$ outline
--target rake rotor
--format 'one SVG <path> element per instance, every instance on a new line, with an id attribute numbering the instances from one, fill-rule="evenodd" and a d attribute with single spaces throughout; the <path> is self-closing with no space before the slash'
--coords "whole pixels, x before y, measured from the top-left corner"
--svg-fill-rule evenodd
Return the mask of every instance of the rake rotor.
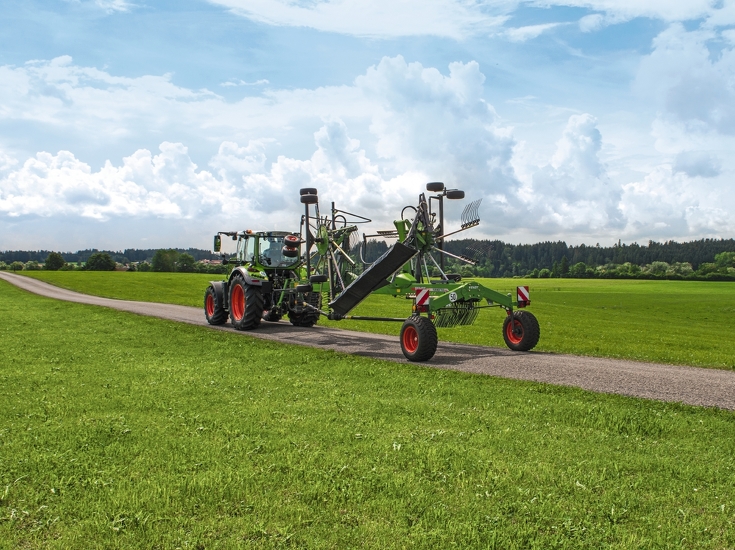
<path id="1" fill-rule="evenodd" d="M 450 328 L 462 325 L 472 325 L 478 316 L 479 309 L 475 307 L 473 302 L 457 302 L 448 307 L 443 308 L 436 311 L 436 316 L 433 322 L 437 328 Z"/>

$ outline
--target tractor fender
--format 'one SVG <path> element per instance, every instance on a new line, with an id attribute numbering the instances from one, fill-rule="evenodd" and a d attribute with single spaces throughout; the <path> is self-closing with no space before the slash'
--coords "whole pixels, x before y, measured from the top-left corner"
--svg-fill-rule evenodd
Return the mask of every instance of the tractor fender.
<path id="1" fill-rule="evenodd" d="M 247 269 L 242 266 L 238 266 L 231 272 L 229 280 L 231 281 L 236 274 L 241 276 L 248 285 L 262 287 L 264 293 L 272 292 L 272 283 L 262 273 L 262 276 L 259 272 L 257 276 L 253 276 Z"/>
<path id="2" fill-rule="evenodd" d="M 213 288 L 219 303 L 223 305 L 226 310 L 228 310 L 228 299 L 226 285 L 226 281 L 210 281 L 210 285 Z"/>

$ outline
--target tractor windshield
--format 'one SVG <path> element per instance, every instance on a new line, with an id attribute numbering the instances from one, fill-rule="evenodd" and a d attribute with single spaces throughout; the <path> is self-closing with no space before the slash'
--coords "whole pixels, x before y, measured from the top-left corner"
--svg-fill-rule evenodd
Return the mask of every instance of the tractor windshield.
<path id="1" fill-rule="evenodd" d="M 282 252 L 285 234 L 283 235 L 270 235 L 260 236 L 259 243 L 259 263 L 266 267 L 288 267 L 298 262 L 299 258 L 293 258 L 285 257 Z"/>

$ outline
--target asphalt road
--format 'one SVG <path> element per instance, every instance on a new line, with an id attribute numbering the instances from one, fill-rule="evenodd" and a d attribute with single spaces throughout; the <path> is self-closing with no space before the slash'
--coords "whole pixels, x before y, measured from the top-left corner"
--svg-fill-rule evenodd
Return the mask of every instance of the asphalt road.
<path id="1" fill-rule="evenodd" d="M 439 368 L 574 387 L 597 392 L 618 394 L 643 398 L 735 410 L 735 371 L 730 371 L 538 352 L 513 352 L 507 349 L 440 342 L 436 355 L 423 365 L 430 368 Z M 257 330 L 239 334 L 287 343 L 332 350 L 401 363 L 405 363 L 398 340 L 399 324 L 393 337 L 317 326 L 309 329 L 293 327 L 287 321 L 276 323 L 263 322 Z M 104 307 L 191 324 L 207 326 L 202 308 L 145 302 L 126 301 L 99 297 L 69 291 L 34 279 L 0 271 L 0 278 L 28 291 L 51 298 L 73 302 Z M 209 328 L 235 332 L 229 324 Z"/>

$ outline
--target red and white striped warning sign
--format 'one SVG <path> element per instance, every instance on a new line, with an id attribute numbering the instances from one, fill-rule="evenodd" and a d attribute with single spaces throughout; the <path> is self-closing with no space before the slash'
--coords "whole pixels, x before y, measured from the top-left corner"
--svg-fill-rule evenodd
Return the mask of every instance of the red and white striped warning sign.
<path id="1" fill-rule="evenodd" d="M 427 305 L 429 300 L 429 288 L 415 288 L 416 296 L 416 305 L 419 306 L 423 305 Z"/>
<path id="2" fill-rule="evenodd" d="M 530 298 L 529 287 L 527 286 L 517 286 L 517 302 L 529 302 Z"/>

